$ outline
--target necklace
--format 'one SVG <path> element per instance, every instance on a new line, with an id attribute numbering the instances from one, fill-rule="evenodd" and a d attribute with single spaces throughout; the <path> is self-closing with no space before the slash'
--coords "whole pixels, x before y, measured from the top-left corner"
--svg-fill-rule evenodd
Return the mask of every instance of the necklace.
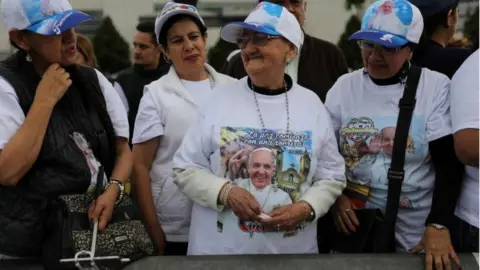
<path id="1" fill-rule="evenodd" d="M 289 108 L 288 89 L 287 84 L 284 80 L 285 98 L 286 110 L 287 118 L 286 131 L 287 135 L 289 133 L 290 125 L 290 117 Z M 255 89 L 253 82 L 250 85 L 250 86 L 252 90 L 256 106 L 258 115 L 262 126 L 262 129 L 266 129 L 266 127 L 263 118 L 258 101 Z"/>

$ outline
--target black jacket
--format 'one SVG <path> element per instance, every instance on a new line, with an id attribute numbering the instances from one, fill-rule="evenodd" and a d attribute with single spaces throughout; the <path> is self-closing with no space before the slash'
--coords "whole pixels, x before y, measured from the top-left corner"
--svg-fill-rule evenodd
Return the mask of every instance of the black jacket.
<path id="1" fill-rule="evenodd" d="M 304 37 L 304 43 L 301 49 L 298 71 L 298 84 L 316 93 L 324 103 L 328 91 L 340 76 L 348 72 L 348 67 L 343 53 L 338 47 L 331 43 L 305 34 Z M 240 52 L 232 57 L 230 61 L 224 66 L 221 72 L 232 77 L 239 79 L 248 76 L 243 65 Z"/>
<path id="2" fill-rule="evenodd" d="M 99 117 L 97 112 L 81 91 L 91 91 L 91 97 L 96 97 L 107 112 L 104 98 L 95 71 L 89 67 L 73 66 L 69 71 L 73 83 L 53 110 L 39 155 L 32 167 L 15 187 L 0 186 L 0 254 L 24 257 L 40 256 L 43 242 L 46 231 L 45 223 L 49 213 L 50 202 L 61 194 L 84 193 L 90 185 L 91 173 L 84 156 L 70 136 L 75 132 L 82 133 L 89 143 L 96 157 L 104 164 L 109 163 L 108 170 L 112 170 L 112 162 L 104 162 L 116 158 L 100 153 L 97 133 L 92 127 L 92 117 Z M 12 85 L 18 97 L 20 105 L 26 116 L 31 107 L 37 86 L 41 78 L 29 63 L 25 61 L 21 53 L 17 53 L 0 64 L 0 75 Z"/>

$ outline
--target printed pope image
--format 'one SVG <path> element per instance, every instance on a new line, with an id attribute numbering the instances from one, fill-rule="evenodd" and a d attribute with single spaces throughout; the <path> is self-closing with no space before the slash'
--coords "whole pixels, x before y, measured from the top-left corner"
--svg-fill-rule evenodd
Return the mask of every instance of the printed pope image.
<path id="1" fill-rule="evenodd" d="M 247 190 L 254 196 L 265 214 L 271 212 L 281 206 L 290 204 L 298 200 L 301 195 L 301 185 L 305 182 L 310 171 L 310 165 L 312 149 L 311 132 L 307 131 L 287 134 L 281 131 L 243 128 L 222 127 L 221 132 L 221 145 L 220 149 L 221 159 L 221 167 L 225 178 L 230 180 L 234 184 Z M 225 226 L 234 225 L 244 233 L 259 233 L 266 232 L 258 222 L 243 221 L 238 219 L 230 209 L 219 213 L 217 225 L 217 230 L 222 233 Z"/>

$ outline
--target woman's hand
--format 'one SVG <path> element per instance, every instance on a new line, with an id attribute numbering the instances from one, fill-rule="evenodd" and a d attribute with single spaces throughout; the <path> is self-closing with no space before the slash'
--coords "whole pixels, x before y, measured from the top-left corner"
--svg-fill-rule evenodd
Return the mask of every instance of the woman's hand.
<path id="1" fill-rule="evenodd" d="M 89 209 L 88 214 L 90 219 L 94 222 L 98 220 L 98 230 L 103 231 L 106 227 L 112 216 L 116 201 L 117 200 L 119 191 L 117 185 L 111 185 L 104 193 L 97 198 L 97 200 L 93 201 Z"/>
<path id="2" fill-rule="evenodd" d="M 246 149 L 242 149 L 236 153 L 229 159 L 228 164 L 229 179 L 233 181 L 234 180 L 238 178 L 240 174 L 240 170 L 241 166 L 248 158 L 248 150 Z"/>
<path id="3" fill-rule="evenodd" d="M 259 219 L 258 216 L 262 211 L 262 210 L 258 202 L 252 194 L 247 190 L 240 187 L 235 186 L 229 191 L 227 199 L 227 203 L 235 214 L 238 217 L 242 220 L 247 221 L 254 221 Z"/>
<path id="4" fill-rule="evenodd" d="M 432 265 L 435 265 L 434 269 L 440 269 L 451 270 L 451 260 L 453 260 L 458 267 L 458 269 L 461 269 L 461 263 L 452 246 L 449 232 L 448 228 L 438 229 L 431 226 L 427 226 L 425 230 L 424 235 L 419 244 L 409 252 L 418 253 L 425 249 L 425 270 L 433 270 Z"/>
<path id="5" fill-rule="evenodd" d="M 346 195 L 341 195 L 337 200 L 333 208 L 334 210 L 334 221 L 338 231 L 348 235 L 352 232 L 356 232 L 356 228 L 360 226 L 359 222 L 353 210 L 358 208 L 351 201 Z"/>
<path id="6" fill-rule="evenodd" d="M 260 221 L 264 226 L 270 230 L 275 231 L 288 231 L 295 230 L 299 223 L 303 222 L 306 218 L 308 213 L 312 212 L 312 208 L 308 203 L 304 202 L 299 202 L 279 207 L 270 213 L 266 214 L 272 218 L 266 219 L 261 219 Z"/>

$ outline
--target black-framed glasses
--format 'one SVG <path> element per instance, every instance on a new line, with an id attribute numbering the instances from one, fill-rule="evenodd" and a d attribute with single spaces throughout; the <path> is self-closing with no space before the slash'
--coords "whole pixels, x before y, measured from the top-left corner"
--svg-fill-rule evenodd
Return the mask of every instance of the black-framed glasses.
<path id="1" fill-rule="evenodd" d="M 361 49 L 368 51 L 372 51 L 375 50 L 379 51 L 383 53 L 393 54 L 398 52 L 407 46 L 409 45 L 405 45 L 400 47 L 395 47 L 391 48 L 379 45 L 375 43 L 369 41 L 363 40 L 359 40 L 361 41 L 357 41 L 357 43 Z"/>
<path id="2" fill-rule="evenodd" d="M 280 36 L 276 36 L 268 35 L 260 33 L 252 33 L 254 34 L 243 35 L 237 38 L 237 44 L 241 50 L 242 49 L 245 48 L 250 41 L 253 45 L 260 46 L 265 46 L 270 40 L 280 38 Z"/>

